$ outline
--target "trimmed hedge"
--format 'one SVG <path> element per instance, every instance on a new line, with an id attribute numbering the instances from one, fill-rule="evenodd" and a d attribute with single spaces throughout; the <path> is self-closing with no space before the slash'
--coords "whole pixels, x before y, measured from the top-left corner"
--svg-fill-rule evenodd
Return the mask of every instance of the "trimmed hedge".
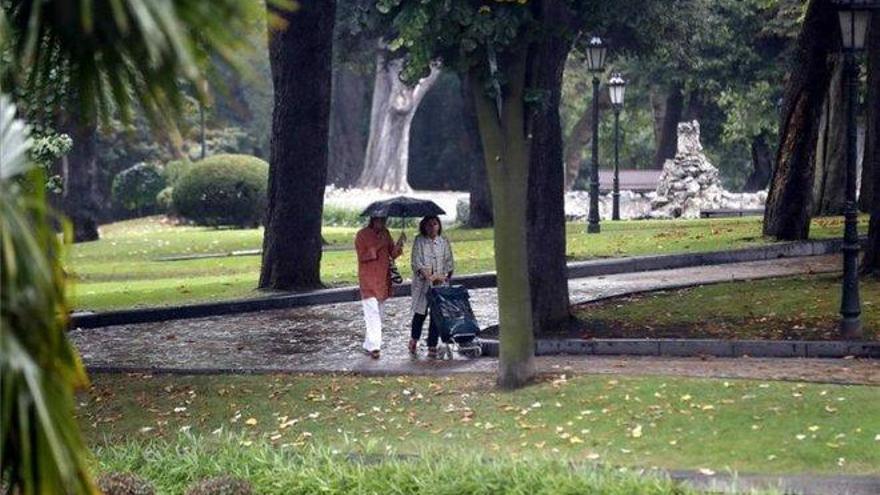
<path id="1" fill-rule="evenodd" d="M 199 225 L 218 226 L 257 227 L 262 221 L 267 200 L 268 163 L 258 158 L 246 155 L 221 154 L 212 156 L 194 164 L 179 180 L 172 192 L 174 211 L 179 215 Z"/>
<path id="2" fill-rule="evenodd" d="M 151 210 L 155 205 L 157 194 L 167 185 L 160 169 L 156 164 L 141 162 L 117 174 L 112 183 L 112 196 L 114 201 L 130 211 L 137 211 L 143 213 Z"/>

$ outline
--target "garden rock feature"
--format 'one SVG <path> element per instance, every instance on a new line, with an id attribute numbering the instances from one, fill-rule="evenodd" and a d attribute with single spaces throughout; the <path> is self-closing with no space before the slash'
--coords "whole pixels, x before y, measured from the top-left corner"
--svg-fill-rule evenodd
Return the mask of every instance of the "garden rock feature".
<path id="1" fill-rule="evenodd" d="M 755 193 L 733 193 L 725 190 L 720 181 L 718 169 L 711 164 L 703 151 L 700 139 L 700 129 L 699 122 L 695 120 L 691 122 L 683 122 L 678 124 L 678 146 L 675 158 L 665 162 L 656 192 L 650 203 L 651 210 L 646 216 L 650 218 L 699 218 L 701 210 L 718 209 L 731 209 L 738 210 L 763 208 L 767 195 L 766 190 Z"/>

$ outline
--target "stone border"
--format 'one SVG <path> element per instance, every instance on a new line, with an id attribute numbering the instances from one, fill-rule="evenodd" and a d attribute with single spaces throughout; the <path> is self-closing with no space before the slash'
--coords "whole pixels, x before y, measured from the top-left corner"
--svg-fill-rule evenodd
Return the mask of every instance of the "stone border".
<path id="1" fill-rule="evenodd" d="M 535 342 L 535 355 L 611 355 L 693 357 L 703 356 L 726 357 L 815 358 L 837 358 L 852 357 L 880 359 L 880 341 L 782 341 L 760 340 L 684 339 L 540 339 Z M 481 339 L 481 345 L 484 356 L 497 357 L 499 352 L 499 342 L 493 339 Z"/>
<path id="2" fill-rule="evenodd" d="M 92 328 L 108 326 L 206 317 L 212 316 L 358 301 L 360 297 L 358 287 L 345 287 L 274 296 L 178 306 L 122 310 L 97 313 L 85 312 L 71 314 L 70 328 Z M 780 243 L 736 250 L 695 253 L 640 256 L 625 258 L 603 259 L 568 263 L 568 279 L 610 275 L 626 273 L 767 260 L 779 258 L 825 255 L 840 252 L 842 244 L 841 238 L 813 241 Z M 455 282 L 471 289 L 491 288 L 496 286 L 496 274 L 492 272 L 455 277 Z M 410 294 L 409 283 L 395 287 L 394 297 L 404 297 Z"/>

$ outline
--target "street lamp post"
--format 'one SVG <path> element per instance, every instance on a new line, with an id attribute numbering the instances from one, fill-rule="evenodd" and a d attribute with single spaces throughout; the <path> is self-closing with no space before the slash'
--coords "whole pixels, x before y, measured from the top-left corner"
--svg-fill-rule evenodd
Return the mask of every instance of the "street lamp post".
<path id="1" fill-rule="evenodd" d="M 619 116 L 623 106 L 626 83 L 619 73 L 614 73 L 608 83 L 610 98 L 614 114 L 614 165 L 612 195 L 613 200 L 612 207 L 612 220 L 620 220 L 619 159 Z"/>
<path id="2" fill-rule="evenodd" d="M 864 49 L 866 34 L 871 16 L 871 10 L 878 7 L 876 0 L 836 0 L 843 46 L 846 82 L 847 140 L 845 193 L 846 199 L 844 214 L 845 218 L 843 249 L 843 264 L 844 274 L 840 312 L 841 316 L 840 330 L 843 337 L 847 339 L 857 339 L 862 337 L 858 273 L 859 242 L 857 227 L 858 218 L 856 202 L 856 165 L 857 161 L 856 110 L 858 104 L 859 66 L 855 55 Z"/>
<path id="3" fill-rule="evenodd" d="M 589 72 L 593 74 L 592 119 L 593 125 L 591 171 L 590 169 L 590 203 L 589 207 L 587 233 L 600 233 L 599 207 L 598 140 L 599 115 L 599 75 L 603 73 L 604 69 L 607 47 L 599 37 L 593 37 L 590 41 L 586 51 L 587 67 Z"/>

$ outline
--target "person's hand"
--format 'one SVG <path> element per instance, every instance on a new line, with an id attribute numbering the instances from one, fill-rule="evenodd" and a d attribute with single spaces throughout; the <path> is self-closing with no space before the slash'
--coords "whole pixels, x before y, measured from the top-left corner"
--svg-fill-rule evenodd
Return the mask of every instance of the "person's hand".
<path id="1" fill-rule="evenodd" d="M 404 245 L 406 241 L 406 234 L 403 232 L 402 231 L 397 241 L 397 245 L 400 247 Z"/>

